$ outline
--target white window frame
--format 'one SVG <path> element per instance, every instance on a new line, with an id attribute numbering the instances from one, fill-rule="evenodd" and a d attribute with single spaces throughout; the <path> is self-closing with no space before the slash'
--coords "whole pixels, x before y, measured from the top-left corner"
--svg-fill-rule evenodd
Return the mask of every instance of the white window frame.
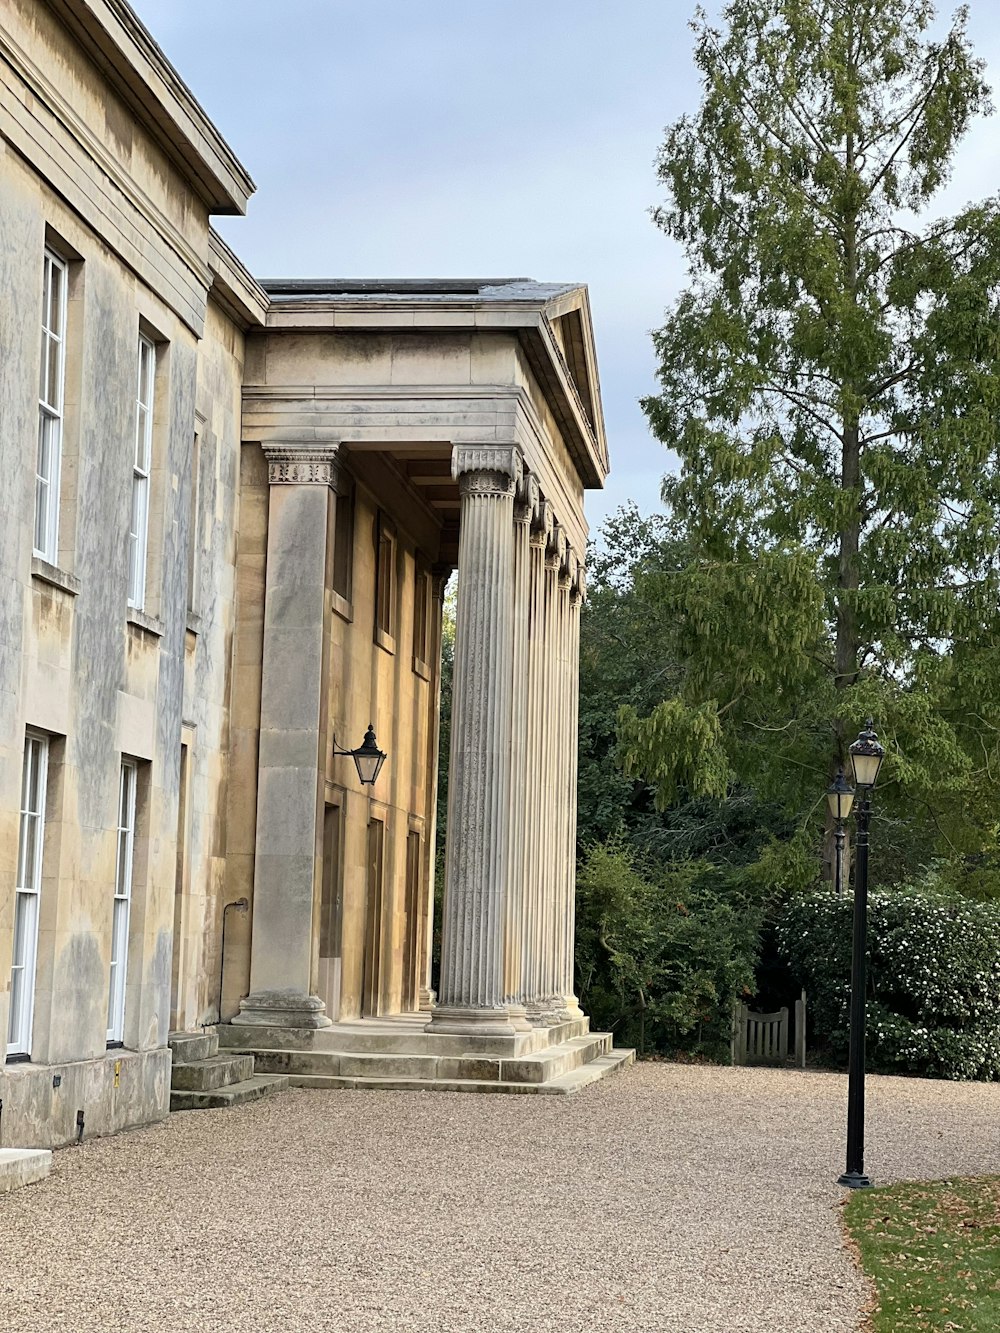
<path id="1" fill-rule="evenodd" d="M 116 861 L 112 921 L 107 1040 L 110 1045 L 124 1042 L 125 997 L 133 872 L 138 768 L 136 760 L 122 759 L 118 803 Z"/>
<path id="2" fill-rule="evenodd" d="M 33 554 L 53 564 L 57 564 L 60 489 L 65 391 L 65 352 L 68 282 L 68 264 L 47 246 L 44 251 L 41 331 L 38 434 L 36 460 Z"/>
<path id="3" fill-rule="evenodd" d="M 145 596 L 152 446 L 156 352 L 155 344 L 141 332 L 138 336 L 136 410 L 131 501 L 128 548 L 128 606 L 140 610 L 144 607 Z"/>
<path id="4" fill-rule="evenodd" d="M 36 972 L 48 760 L 48 738 L 28 730 L 25 735 L 14 912 L 14 926 L 7 1040 L 7 1055 L 30 1056 Z"/>

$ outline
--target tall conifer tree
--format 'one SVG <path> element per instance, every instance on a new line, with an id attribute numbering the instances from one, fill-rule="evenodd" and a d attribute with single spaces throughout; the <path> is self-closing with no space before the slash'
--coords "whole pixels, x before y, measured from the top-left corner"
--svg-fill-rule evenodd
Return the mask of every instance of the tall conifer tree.
<path id="1" fill-rule="evenodd" d="M 822 806 L 821 792 L 869 711 L 889 744 L 885 789 L 901 818 L 917 814 L 900 839 L 927 852 L 980 850 L 994 842 L 1000 812 L 1000 663 L 997 650 L 1000 537 L 1000 209 L 994 197 L 942 219 L 934 207 L 969 122 L 991 110 L 982 67 L 969 46 L 964 8 L 940 31 L 930 0 L 728 0 L 717 26 L 699 9 L 693 25 L 703 92 L 699 109 L 669 127 L 657 164 L 667 197 L 655 220 L 686 253 L 690 281 L 655 336 L 660 392 L 643 403 L 654 432 L 680 459 L 680 471 L 664 480 L 663 496 L 696 558 L 681 575 L 660 580 L 655 590 L 675 612 L 685 685 L 644 719 L 625 711 L 619 728 L 627 767 L 652 779 L 665 802 L 679 789 L 721 795 L 735 777 L 801 813 L 803 838 Z"/>

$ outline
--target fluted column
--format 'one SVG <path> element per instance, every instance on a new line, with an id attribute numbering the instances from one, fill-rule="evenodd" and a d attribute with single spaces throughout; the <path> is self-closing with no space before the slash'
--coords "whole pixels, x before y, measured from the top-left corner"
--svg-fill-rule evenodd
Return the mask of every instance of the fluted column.
<path id="1" fill-rule="evenodd" d="M 330 501 L 337 480 L 336 447 L 265 447 L 269 472 L 268 525 L 259 745 L 250 989 L 232 1023 L 316 1028 L 329 1025 L 324 1003 L 314 992 L 314 907 L 322 858 L 325 698 L 329 638 L 327 568 L 335 510 Z"/>
<path id="2" fill-rule="evenodd" d="M 543 833 L 546 646 L 545 557 L 553 520 L 549 503 L 541 498 L 530 534 L 528 654 L 524 710 L 527 755 L 524 863 L 524 896 L 521 920 L 522 961 L 520 1001 L 532 1017 L 543 1011 L 541 984 L 541 965 L 543 930 L 543 882 L 542 865 Z"/>
<path id="3" fill-rule="evenodd" d="M 583 566 L 571 551 L 567 579 L 567 601 L 565 611 L 565 633 L 563 739 L 566 759 L 564 853 L 560 899 L 560 916 L 561 942 L 559 950 L 559 983 L 557 988 L 560 1016 L 569 1019 L 580 1018 L 581 1012 L 575 990 L 575 943 L 576 843 L 579 744 L 578 740 L 580 621 L 583 586 Z"/>
<path id="4" fill-rule="evenodd" d="M 542 691 L 543 695 L 539 785 L 539 872 L 540 876 L 539 935 L 536 994 L 527 1006 L 529 1021 L 543 1025 L 551 1021 L 555 1009 L 558 983 L 556 948 L 557 931 L 556 900 L 560 856 L 559 839 L 558 747 L 559 735 L 557 723 L 561 686 L 559 656 L 560 632 L 559 572 L 566 549 L 565 533 L 556 522 L 553 527 L 546 547 L 543 596 L 545 615 Z"/>
<path id="5" fill-rule="evenodd" d="M 428 1031 L 508 1035 L 515 1031 L 504 1005 L 503 952 L 509 848 L 513 663 L 514 554 L 513 504 L 523 468 L 515 446 L 456 446 L 451 467 L 460 487 L 461 513 L 444 912 L 439 1000 Z"/>
<path id="6" fill-rule="evenodd" d="M 526 718 L 531 551 L 530 544 L 531 519 L 539 501 L 538 484 L 533 476 L 525 475 L 514 504 L 514 572 L 512 681 L 511 779 L 507 884 L 504 939 L 504 997 L 510 1019 L 516 1028 L 529 1030 L 522 995 L 523 952 L 521 928 L 526 906 L 525 822 L 528 803 Z"/>

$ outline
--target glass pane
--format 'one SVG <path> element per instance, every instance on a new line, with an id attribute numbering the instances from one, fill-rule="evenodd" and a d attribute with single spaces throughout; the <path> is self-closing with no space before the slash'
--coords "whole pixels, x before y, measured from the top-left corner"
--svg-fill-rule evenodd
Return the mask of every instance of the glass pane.
<path id="1" fill-rule="evenodd" d="M 51 302 L 51 291 L 53 272 L 53 267 L 50 257 L 46 254 L 43 265 L 43 284 L 42 301 L 41 322 L 43 329 L 49 326 Z"/>
<path id="2" fill-rule="evenodd" d="M 20 887 L 27 889 L 38 889 L 38 867 L 37 863 L 39 847 L 38 830 L 40 821 L 37 815 L 25 813 L 22 817 L 22 825 L 24 833 L 22 882 Z"/>
<path id="3" fill-rule="evenodd" d="M 23 968 L 28 960 L 28 950 L 33 924 L 35 895 L 17 893 L 15 899 L 15 913 L 13 947 L 13 964 Z"/>
<path id="4" fill-rule="evenodd" d="M 61 348 L 61 343 L 51 336 L 48 340 L 48 371 L 46 401 L 56 411 L 61 411 L 61 376 L 60 372 Z"/>
<path id="5" fill-rule="evenodd" d="M 24 1044 L 22 1040 L 22 1029 L 24 1025 L 24 978 L 22 968 L 16 965 L 12 969 L 9 1017 L 8 1028 L 8 1044 L 18 1050 Z"/>
<path id="6" fill-rule="evenodd" d="M 44 402 L 48 402 L 48 338 L 44 328 L 41 333 L 39 379 L 39 398 Z"/>
<path id="7" fill-rule="evenodd" d="M 109 1035 L 113 1033 L 115 1029 L 117 963 L 112 959 L 110 971 L 110 979 L 107 1022 Z"/>
<path id="8" fill-rule="evenodd" d="M 51 269 L 51 296 L 49 322 L 48 327 L 57 337 L 61 336 L 63 324 L 63 309 L 65 290 L 65 270 L 52 264 Z"/>
<path id="9" fill-rule="evenodd" d="M 123 897 L 127 895 L 128 889 L 128 854 L 129 850 L 128 841 L 129 836 L 127 830 L 119 830 L 118 841 L 118 849 L 116 895 Z"/>
<path id="10" fill-rule="evenodd" d="M 52 432 L 52 419 L 45 410 L 40 410 L 39 421 L 37 475 L 47 482 L 51 478 Z"/>
<path id="11" fill-rule="evenodd" d="M 42 793 L 41 789 L 42 773 L 42 743 L 37 737 L 27 737 L 25 752 L 26 763 L 25 770 L 26 798 L 24 808 L 34 814 L 40 814 L 42 810 Z"/>

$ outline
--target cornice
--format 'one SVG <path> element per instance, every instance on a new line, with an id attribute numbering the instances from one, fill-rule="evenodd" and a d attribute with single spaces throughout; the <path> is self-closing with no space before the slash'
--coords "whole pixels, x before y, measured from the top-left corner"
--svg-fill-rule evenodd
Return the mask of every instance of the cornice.
<path id="1" fill-rule="evenodd" d="M 213 214 L 243 214 L 255 186 L 250 176 L 126 0 L 44 0 L 47 5 L 75 39 L 148 132 L 188 180 Z"/>

